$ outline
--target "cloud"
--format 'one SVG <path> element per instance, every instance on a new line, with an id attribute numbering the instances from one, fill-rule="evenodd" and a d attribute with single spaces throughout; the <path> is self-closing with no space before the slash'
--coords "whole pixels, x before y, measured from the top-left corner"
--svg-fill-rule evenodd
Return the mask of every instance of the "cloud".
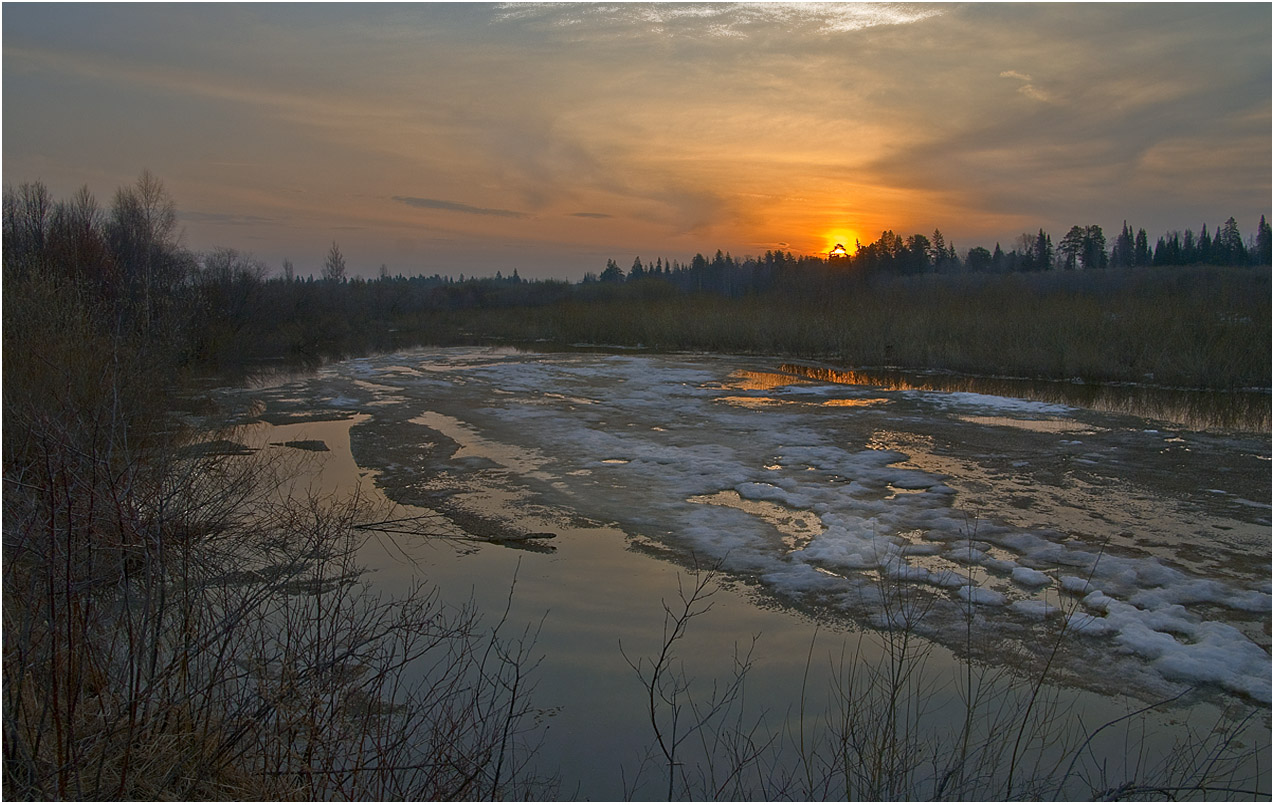
<path id="1" fill-rule="evenodd" d="M 1018 89 L 1019 93 L 1034 100 L 1045 102 L 1049 101 L 1050 97 L 1032 83 L 1032 77 L 1028 74 L 1023 73 L 1015 70 L 1005 70 L 998 75 L 1002 78 L 1007 78 L 1022 82 Z"/>
<path id="2" fill-rule="evenodd" d="M 909 24 L 943 14 L 944 10 L 931 5 L 898 3 L 821 3 L 789 2 L 688 4 L 678 3 L 626 3 L 618 5 L 573 3 L 532 3 L 514 2 L 497 5 L 495 20 L 531 23 L 581 34 L 586 27 L 595 35 L 631 33 L 636 29 L 663 36 L 674 35 L 698 39 L 740 39 L 755 35 L 771 35 L 777 30 L 801 29 L 823 35 L 847 33 L 880 26 Z"/>
<path id="3" fill-rule="evenodd" d="M 590 212 L 578 212 L 570 215 L 574 217 L 596 219 L 609 219 L 615 217 L 609 214 Z"/>
<path id="4" fill-rule="evenodd" d="M 462 203 L 443 200 L 404 196 L 393 196 L 392 200 L 417 208 L 442 210 L 482 216 L 490 216 L 510 218 L 531 218 L 529 214 L 511 210 L 477 207 Z"/>
<path id="5" fill-rule="evenodd" d="M 190 222 L 232 225 L 248 225 L 277 224 L 284 219 L 245 214 L 192 211 L 179 211 L 178 216 L 181 220 Z"/>

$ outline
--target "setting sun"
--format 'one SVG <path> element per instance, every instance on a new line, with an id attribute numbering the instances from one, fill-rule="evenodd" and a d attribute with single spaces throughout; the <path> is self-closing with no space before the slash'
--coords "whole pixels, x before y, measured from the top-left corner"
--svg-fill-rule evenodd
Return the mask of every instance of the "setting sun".
<path id="1" fill-rule="evenodd" d="M 841 231 L 825 235 L 826 246 L 824 250 L 829 258 L 850 257 L 856 249 L 857 234 L 849 231 Z"/>

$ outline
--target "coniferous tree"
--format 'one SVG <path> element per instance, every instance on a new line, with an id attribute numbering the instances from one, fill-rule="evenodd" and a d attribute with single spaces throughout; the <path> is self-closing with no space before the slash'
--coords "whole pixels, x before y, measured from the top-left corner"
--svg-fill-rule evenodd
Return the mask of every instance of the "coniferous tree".
<path id="1" fill-rule="evenodd" d="M 1152 265 L 1152 256 L 1148 241 L 1148 237 L 1144 228 L 1140 228 L 1135 238 L 1134 253 L 1134 265 L 1140 267 Z"/>
<path id="2" fill-rule="evenodd" d="M 1050 236 L 1040 229 L 1037 236 L 1033 257 L 1033 261 L 1037 270 L 1047 270 L 1052 267 L 1053 257 L 1053 244 Z"/>
<path id="3" fill-rule="evenodd" d="M 940 230 L 936 228 L 933 233 L 933 237 L 930 245 L 929 256 L 930 261 L 936 270 L 940 269 L 942 264 L 948 257 L 945 240 L 943 235 Z"/>
<path id="4" fill-rule="evenodd" d="M 1084 268 L 1089 269 L 1101 269 L 1107 267 L 1107 256 L 1105 236 L 1100 226 L 1095 223 L 1086 227 L 1084 231 L 1081 256 Z"/>
<path id="5" fill-rule="evenodd" d="M 1256 244 L 1256 252 L 1255 256 L 1259 265 L 1272 266 L 1272 227 L 1263 214 L 1259 222 Z"/>
<path id="6" fill-rule="evenodd" d="M 1219 235 L 1214 247 L 1218 254 L 1218 262 L 1223 265 L 1239 266 L 1247 262 L 1244 244 L 1235 217 L 1230 217 L 1219 230 Z"/>
<path id="7" fill-rule="evenodd" d="M 328 252 L 322 272 L 322 279 L 333 282 L 340 282 L 345 279 L 346 269 L 346 262 L 337 242 L 333 241 Z"/>
<path id="8" fill-rule="evenodd" d="M 1078 225 L 1074 225 L 1062 239 L 1058 245 L 1058 253 L 1063 269 L 1068 270 L 1075 270 L 1078 264 L 1082 261 L 1086 243 L 1086 230 Z"/>
<path id="9" fill-rule="evenodd" d="M 623 282 L 624 278 L 623 272 L 614 259 L 608 259 L 606 266 L 599 279 L 603 282 L 609 282 L 614 283 Z"/>
<path id="10" fill-rule="evenodd" d="M 1209 263 L 1213 261 L 1214 256 L 1213 241 L 1208 229 L 1207 224 L 1202 226 L 1199 238 L 1197 242 L 1197 258 L 1199 263 Z"/>
<path id="11" fill-rule="evenodd" d="M 1133 233 L 1126 220 L 1123 224 L 1121 233 L 1118 237 L 1113 247 L 1110 264 L 1114 267 L 1130 267 L 1134 265 L 1134 238 Z"/>

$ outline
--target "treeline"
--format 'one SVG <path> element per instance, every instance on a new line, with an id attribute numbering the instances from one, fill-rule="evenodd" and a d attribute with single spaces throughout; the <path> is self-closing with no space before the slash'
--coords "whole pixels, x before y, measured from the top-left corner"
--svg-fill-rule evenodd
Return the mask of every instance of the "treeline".
<path id="1" fill-rule="evenodd" d="M 626 270 L 614 259 L 579 282 L 525 280 L 515 271 L 486 278 L 393 275 L 384 265 L 374 280 L 348 276 L 345 255 L 334 241 L 320 270 L 303 278 L 289 260 L 277 271 L 251 255 L 228 247 L 192 253 L 178 242 L 175 205 L 157 179 L 145 172 L 134 185 L 118 190 L 105 207 L 85 188 L 67 200 L 54 200 L 39 182 L 6 188 L 4 195 L 4 268 L 6 325 L 24 315 L 23 298 L 32 287 L 78 305 L 101 331 L 132 339 L 153 366 L 224 372 L 269 362 L 314 363 L 331 358 L 431 344 L 506 342 L 638 344 L 657 349 L 706 349 L 800 354 L 850 363 L 1088 379 L 1168 382 L 1215 387 L 1269 386 L 1269 270 L 1271 235 L 1265 216 L 1246 244 L 1233 217 L 1213 232 L 1169 232 L 1150 247 L 1146 233 L 1126 225 L 1110 246 L 1100 226 L 1074 226 L 1057 242 L 1043 230 L 1023 234 L 1009 251 L 976 247 L 961 253 L 940 231 L 905 238 L 887 229 L 877 240 L 825 258 L 778 251 L 740 258 L 719 250 L 710 258 L 698 253 L 689 261 L 635 258 Z M 1051 335 L 1030 322 L 1011 328 L 1011 310 L 1032 310 L 1036 321 L 1058 321 Z M 750 327 L 733 320 L 742 304 Z"/>
<path id="2" fill-rule="evenodd" d="M 991 252 L 981 245 L 967 250 L 963 259 L 938 228 L 929 236 L 917 233 L 905 238 L 889 229 L 876 240 L 866 244 L 856 241 L 854 253 L 837 249 L 827 259 L 768 250 L 763 256 L 737 259 L 719 249 L 711 260 L 698 253 L 688 264 L 659 259 L 653 264 L 637 257 L 626 273 L 613 258 L 600 275 L 588 274 L 583 282 L 621 283 L 657 280 L 684 292 L 711 291 L 728 295 L 769 290 L 779 283 L 790 283 L 831 268 L 867 273 L 921 274 L 932 273 L 1009 273 L 1034 271 L 1204 265 L 1238 267 L 1271 265 L 1271 227 L 1262 214 L 1256 233 L 1246 245 L 1233 216 L 1211 234 L 1206 224 L 1197 236 L 1192 230 L 1167 232 L 1151 248 L 1145 228 L 1135 233 L 1126 221 L 1110 249 L 1101 225 L 1073 226 L 1056 245 L 1052 236 L 1041 229 L 1035 234 L 1023 233 L 1007 253 L 998 241 Z"/>

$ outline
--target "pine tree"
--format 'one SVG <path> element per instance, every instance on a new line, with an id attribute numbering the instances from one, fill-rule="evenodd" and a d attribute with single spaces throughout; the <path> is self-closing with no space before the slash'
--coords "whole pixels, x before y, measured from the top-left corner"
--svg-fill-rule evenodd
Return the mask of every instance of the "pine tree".
<path id="1" fill-rule="evenodd" d="M 1256 245 L 1256 253 L 1255 257 L 1260 265 L 1268 266 L 1272 265 L 1272 227 L 1263 214 L 1259 222 Z"/>
<path id="2" fill-rule="evenodd" d="M 1202 228 L 1197 244 L 1197 255 L 1199 263 L 1207 263 L 1212 262 L 1214 256 L 1213 251 L 1213 241 L 1208 230 L 1207 223 Z"/>
<path id="3" fill-rule="evenodd" d="M 945 240 L 940 230 L 936 228 L 933 233 L 933 237 L 930 246 L 929 255 L 930 261 L 937 271 L 948 256 Z"/>
<path id="4" fill-rule="evenodd" d="M 1032 256 L 1033 263 L 1038 270 L 1047 270 L 1052 267 L 1053 257 L 1053 248 L 1050 236 L 1040 229 L 1037 236 L 1034 252 Z"/>
<path id="5" fill-rule="evenodd" d="M 333 240 L 324 264 L 322 276 L 326 280 L 337 282 L 345 281 L 346 267 L 345 259 L 337 243 Z"/>
<path id="6" fill-rule="evenodd" d="M 605 282 L 623 282 L 624 278 L 623 272 L 614 259 L 608 259 L 605 269 L 600 277 L 600 281 Z"/>
<path id="7" fill-rule="evenodd" d="M 1220 229 L 1218 239 L 1214 246 L 1219 253 L 1219 262 L 1224 265 L 1242 265 L 1247 262 L 1244 244 L 1235 217 L 1230 217 Z"/>
<path id="8" fill-rule="evenodd" d="M 1134 265 L 1142 267 L 1151 265 L 1152 261 L 1152 255 L 1149 247 L 1147 234 L 1144 228 L 1140 228 L 1135 238 L 1134 255 Z"/>
<path id="9" fill-rule="evenodd" d="M 1110 263 L 1114 267 L 1130 267 L 1134 265 L 1134 240 L 1133 233 L 1126 220 L 1123 225 L 1121 233 L 1118 237 L 1112 251 Z"/>

